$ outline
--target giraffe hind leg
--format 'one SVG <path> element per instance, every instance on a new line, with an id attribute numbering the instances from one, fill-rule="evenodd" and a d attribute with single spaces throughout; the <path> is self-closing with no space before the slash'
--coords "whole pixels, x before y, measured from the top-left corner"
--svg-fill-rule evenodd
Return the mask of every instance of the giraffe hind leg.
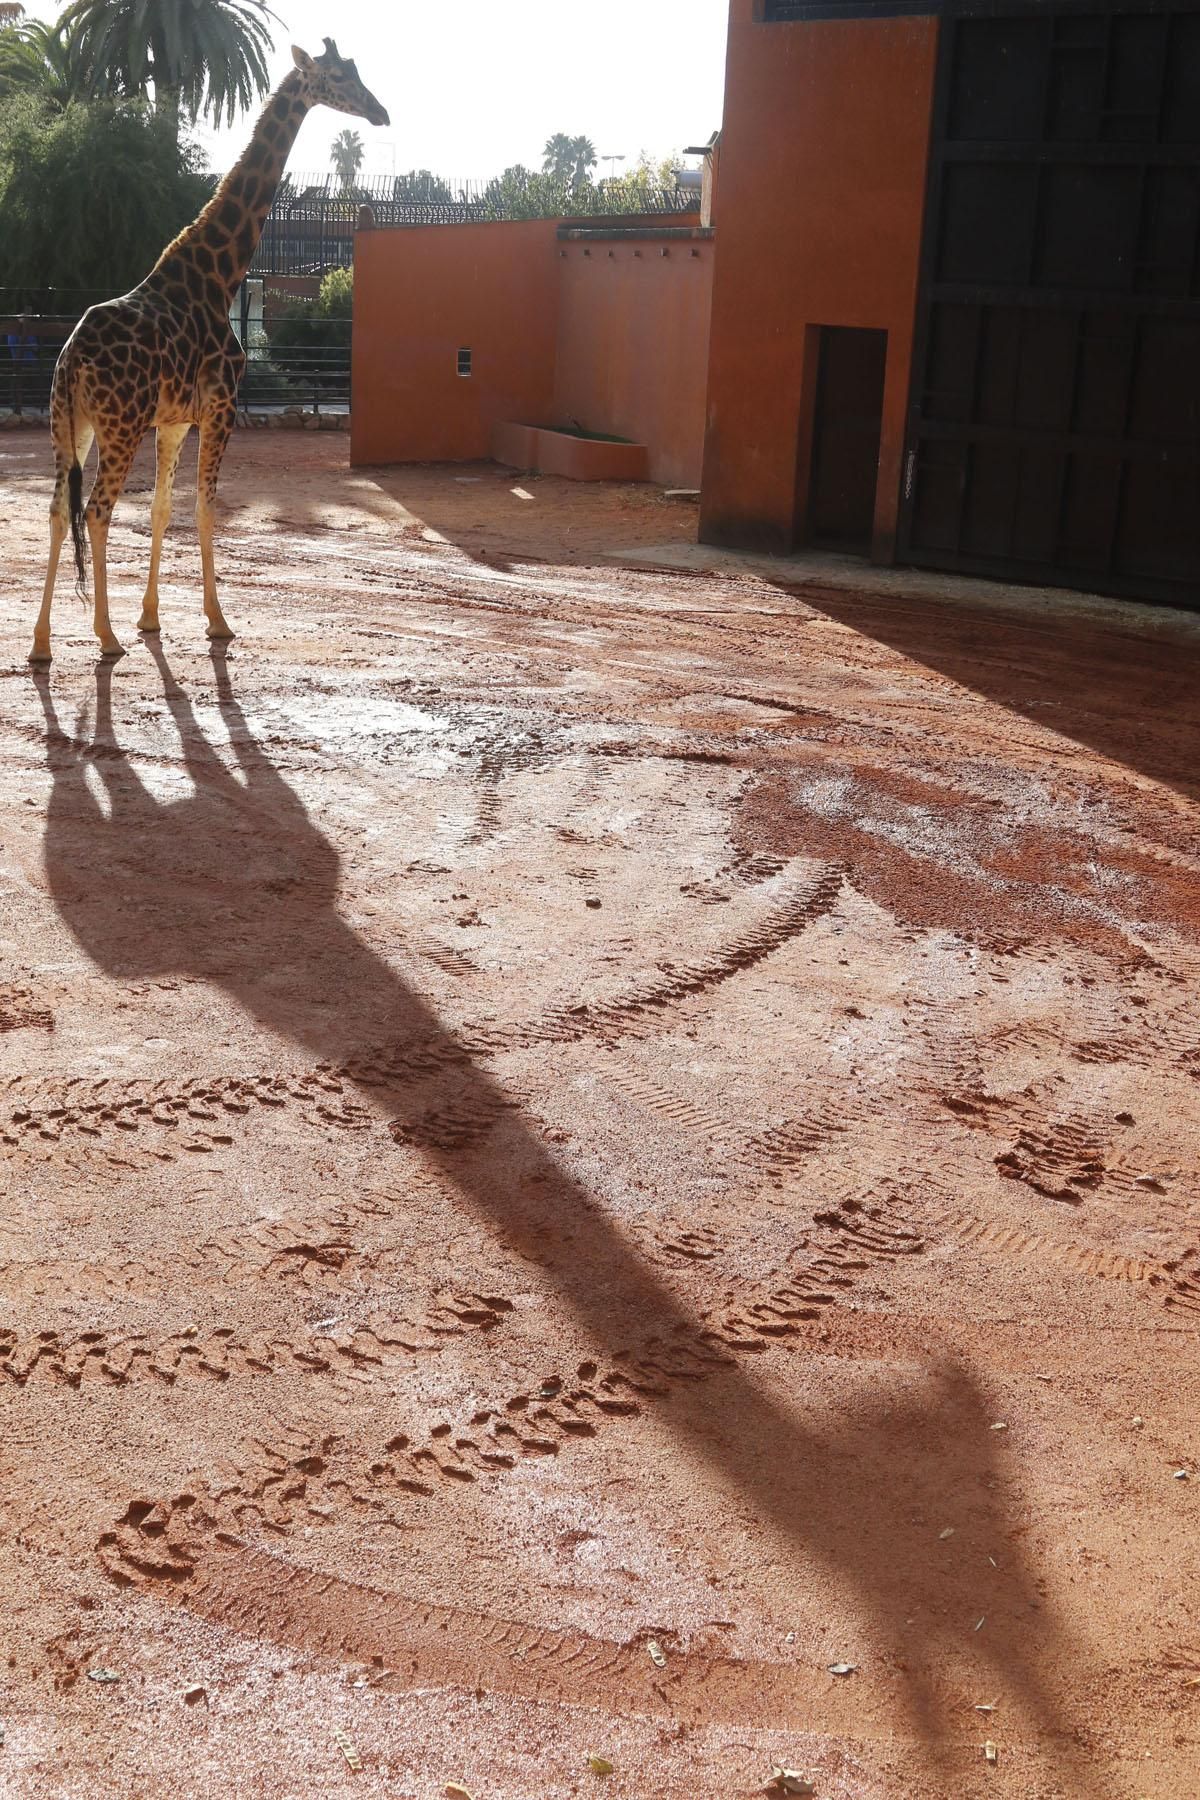
<path id="1" fill-rule="evenodd" d="M 52 658 L 50 635 L 51 610 L 57 572 L 63 544 L 73 528 L 70 487 L 76 471 L 86 459 L 91 446 L 93 434 L 90 424 L 77 420 L 73 435 L 69 417 L 59 408 L 56 412 L 53 429 L 55 456 L 55 483 L 50 508 L 50 548 L 42 601 L 34 629 L 34 639 L 28 660 L 34 664 L 48 664 Z"/>
<path id="2" fill-rule="evenodd" d="M 103 656 L 116 658 L 126 653 L 112 631 L 107 592 L 107 541 L 112 512 L 122 491 L 144 430 L 137 429 L 107 437 L 100 433 L 99 469 L 85 513 L 92 554 L 94 594 L 94 628 Z"/>
<path id="3" fill-rule="evenodd" d="M 174 480 L 183 446 L 190 427 L 189 423 L 158 426 L 156 444 L 156 482 L 151 514 L 152 524 L 152 546 L 147 585 L 138 630 L 152 634 L 159 630 L 159 605 L 158 582 L 163 539 L 170 520 Z"/>

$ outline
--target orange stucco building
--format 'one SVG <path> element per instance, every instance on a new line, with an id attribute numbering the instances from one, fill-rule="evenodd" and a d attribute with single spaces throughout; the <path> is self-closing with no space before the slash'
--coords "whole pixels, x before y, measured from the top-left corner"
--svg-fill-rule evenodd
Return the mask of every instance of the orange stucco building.
<path id="1" fill-rule="evenodd" d="M 761 0 L 732 0 L 720 173 L 720 246 L 714 290 L 701 525 L 703 539 L 783 552 L 822 534 L 813 528 L 814 444 L 823 327 L 885 333 L 883 360 L 882 418 L 871 539 L 874 554 L 888 558 L 895 543 L 916 306 L 938 24 L 931 17 L 841 18 L 765 24 Z"/>

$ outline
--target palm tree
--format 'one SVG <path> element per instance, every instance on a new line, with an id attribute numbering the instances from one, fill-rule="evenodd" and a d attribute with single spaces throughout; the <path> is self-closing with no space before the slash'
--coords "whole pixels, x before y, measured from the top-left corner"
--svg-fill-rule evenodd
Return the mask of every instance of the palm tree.
<path id="1" fill-rule="evenodd" d="M 588 182 L 591 170 L 596 166 L 598 159 L 596 150 L 592 141 L 587 136 L 580 136 L 569 140 L 569 150 L 572 161 L 570 177 L 573 186 L 582 187 Z"/>
<path id="2" fill-rule="evenodd" d="M 216 126 L 232 123 L 239 111 L 248 109 L 269 90 L 266 57 L 273 45 L 267 21 L 277 18 L 264 0 L 73 0 L 59 21 L 59 28 L 78 28 L 84 57 L 92 71 L 92 92 L 129 97 L 144 96 L 153 88 L 155 110 L 196 121 L 203 114 Z"/>
<path id="3" fill-rule="evenodd" d="M 348 192 L 352 189 L 364 157 L 364 147 L 361 135 L 356 131 L 344 128 L 334 140 L 331 149 L 331 162 L 339 178 L 343 192 Z"/>
<path id="4" fill-rule="evenodd" d="M 574 168 L 573 146 L 574 140 L 560 132 L 548 138 L 544 147 L 543 158 L 543 173 L 565 183 L 570 180 Z"/>
<path id="5" fill-rule="evenodd" d="M 18 92 L 34 94 L 59 113 L 72 101 L 90 93 L 90 73 L 79 29 L 30 21 L 10 25 L 0 5 L 0 100 Z"/>
<path id="6" fill-rule="evenodd" d="M 596 166 L 598 160 L 595 148 L 591 140 L 585 136 L 571 137 L 563 133 L 556 133 L 546 141 L 543 154 L 543 172 L 564 185 L 576 188 L 586 185 L 592 168 Z"/>

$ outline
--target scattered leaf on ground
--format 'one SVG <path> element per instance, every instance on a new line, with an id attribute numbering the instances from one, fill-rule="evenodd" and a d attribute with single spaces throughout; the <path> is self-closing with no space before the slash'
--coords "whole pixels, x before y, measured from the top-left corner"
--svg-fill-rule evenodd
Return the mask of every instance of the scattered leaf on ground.
<path id="1" fill-rule="evenodd" d="M 827 1665 L 828 1672 L 838 1676 L 847 1676 L 852 1673 L 857 1671 L 858 1665 L 843 1662 Z"/>
<path id="2" fill-rule="evenodd" d="M 985 1759 L 988 1763 L 993 1765 L 998 1763 L 998 1751 L 996 1745 L 989 1739 L 984 1746 L 984 1753 Z"/>
<path id="3" fill-rule="evenodd" d="M 87 1679 L 100 1684 L 109 1684 L 118 1682 L 121 1678 L 117 1672 L 102 1666 L 87 1671 Z"/>
<path id="4" fill-rule="evenodd" d="M 982 1628 L 986 1620 L 986 1615 L 981 1615 L 973 1628 L 976 1633 Z"/>
<path id="5" fill-rule="evenodd" d="M 955 1528 L 951 1527 L 945 1527 L 939 1534 L 939 1539 L 943 1541 L 948 1539 L 954 1535 Z"/>
<path id="6" fill-rule="evenodd" d="M 667 1666 L 667 1658 L 661 1647 L 655 1639 L 648 1640 L 647 1648 L 650 1658 L 656 1667 L 663 1669 Z"/>
<path id="7" fill-rule="evenodd" d="M 990 1713 L 996 1710 L 996 1703 L 978 1703 L 974 1706 L 974 1710 L 983 1713 Z"/>
<path id="8" fill-rule="evenodd" d="M 456 1782 L 447 1782 L 444 1787 L 444 1794 L 455 1800 L 474 1800 L 474 1796 L 470 1792 L 463 1784 Z"/>
<path id="9" fill-rule="evenodd" d="M 362 1764 L 357 1751 L 351 1741 L 343 1730 L 337 1728 L 334 1732 L 335 1739 L 347 1764 L 353 1772 L 361 1772 Z"/>
<path id="10" fill-rule="evenodd" d="M 592 1753 L 586 1759 L 589 1770 L 599 1776 L 607 1776 L 614 1773 L 614 1765 L 604 1757 Z"/>
<path id="11" fill-rule="evenodd" d="M 1177 1480 L 1185 1480 L 1189 1479 L 1189 1471 L 1185 1469 L 1174 1470 L 1173 1478 Z"/>
<path id="12" fill-rule="evenodd" d="M 995 1432 L 1002 1432 L 1008 1430 L 1008 1424 L 1004 1421 L 997 1421 L 990 1426 L 990 1429 Z"/>

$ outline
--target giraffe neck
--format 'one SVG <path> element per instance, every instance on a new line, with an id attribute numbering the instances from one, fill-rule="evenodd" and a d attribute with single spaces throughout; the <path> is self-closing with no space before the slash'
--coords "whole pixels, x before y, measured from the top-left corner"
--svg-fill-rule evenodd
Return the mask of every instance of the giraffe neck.
<path id="1" fill-rule="evenodd" d="M 251 263 L 297 134 L 313 103 L 300 70 L 291 70 L 262 112 L 248 147 L 194 222 L 168 246 L 144 286 L 183 281 L 194 295 L 226 312 Z"/>

